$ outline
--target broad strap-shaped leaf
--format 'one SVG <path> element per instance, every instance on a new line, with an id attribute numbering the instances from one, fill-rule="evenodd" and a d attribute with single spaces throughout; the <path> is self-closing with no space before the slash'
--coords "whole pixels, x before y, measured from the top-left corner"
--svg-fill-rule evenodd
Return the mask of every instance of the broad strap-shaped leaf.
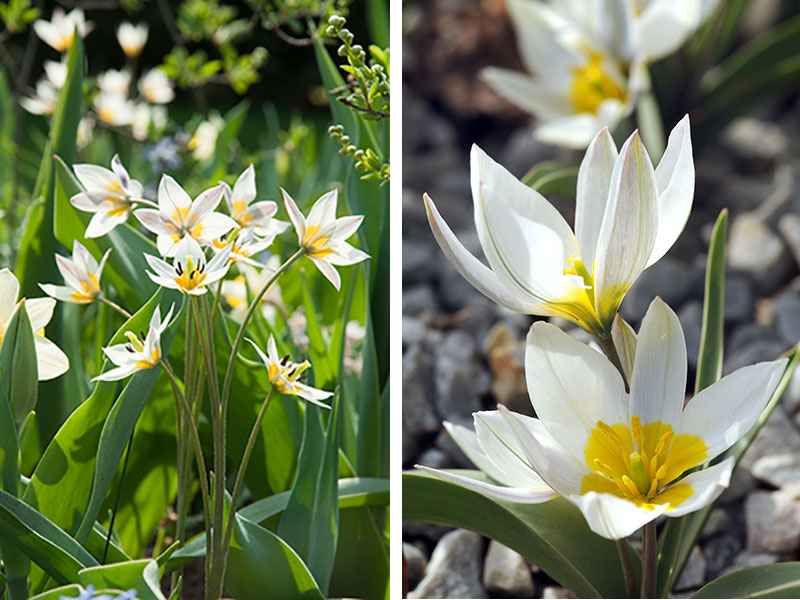
<path id="1" fill-rule="evenodd" d="M 800 562 L 787 562 L 782 563 L 766 565 L 745 569 L 723 576 L 709 583 L 700 589 L 692 598 L 738 598 L 742 599 L 759 598 L 800 598 Z"/>
<path id="2" fill-rule="evenodd" d="M 236 514 L 233 538 L 226 577 L 226 591 L 239 600 L 281 600 L 285 598 L 295 598 L 299 600 L 322 600 L 324 596 L 309 569 L 292 547 L 277 535 L 245 518 L 240 514 Z"/>
<path id="3" fill-rule="evenodd" d="M 15 424 L 19 425 L 23 420 L 36 406 L 38 390 L 38 375 L 36 350 L 31 322 L 24 301 L 18 307 L 11 319 L 3 337 L 0 349 L 0 379 L 4 381 L 5 391 Z"/>
<path id="4" fill-rule="evenodd" d="M 142 600 L 166 600 L 160 589 L 158 563 L 150 558 L 87 568 L 82 570 L 79 575 L 81 584 L 87 587 L 91 585 L 98 589 L 116 589 L 126 591 L 132 589 L 137 592 L 136 597 Z"/>
<path id="5" fill-rule="evenodd" d="M 579 598 L 624 598 L 626 593 L 616 546 L 613 542 L 591 533 L 579 509 L 560 497 L 541 504 L 523 505 L 495 501 L 470 490 L 423 474 L 405 473 L 403 477 L 403 520 L 429 522 L 468 529 L 494 539 L 518 552 L 530 562 L 538 566 Z M 478 471 L 459 471 L 459 473 L 477 478 L 485 477 Z"/>
<path id="6" fill-rule="evenodd" d="M 19 552 L 28 557 L 57 582 L 63 584 L 71 583 L 77 580 L 79 571 L 86 567 L 97 565 L 97 562 L 86 549 L 64 531 L 33 508 L 4 491 L 0 489 L 0 537 L 3 541 L 3 547 L 12 546 Z"/>

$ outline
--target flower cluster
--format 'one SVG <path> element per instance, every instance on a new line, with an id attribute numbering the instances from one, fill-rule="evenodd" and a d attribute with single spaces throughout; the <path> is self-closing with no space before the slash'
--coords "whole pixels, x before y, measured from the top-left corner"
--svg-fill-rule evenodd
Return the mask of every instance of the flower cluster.
<path id="1" fill-rule="evenodd" d="M 136 85 L 132 85 L 134 72 L 127 68 L 121 70 L 110 69 L 96 76 L 96 90 L 93 94 L 92 103 L 95 117 L 87 116 L 80 121 L 79 145 L 83 147 L 88 141 L 96 119 L 107 125 L 130 128 L 134 137 L 139 140 L 146 140 L 151 132 L 163 130 L 168 119 L 164 106 L 174 99 L 173 83 L 162 70 L 156 68 L 148 70 L 140 76 Z M 82 9 L 76 8 L 66 15 L 61 8 L 54 8 L 51 21 L 39 19 L 34 22 L 34 29 L 40 39 L 62 54 L 62 62 L 44 61 L 45 75 L 36 85 L 35 94 L 21 99 L 21 104 L 28 112 L 41 115 L 51 115 L 55 110 L 59 91 L 66 81 L 66 54 L 76 32 L 83 38 L 93 30 L 93 24 L 86 21 Z M 132 61 L 141 54 L 148 37 L 148 28 L 146 24 L 134 25 L 124 21 L 117 29 L 117 40 L 127 58 Z"/>
<path id="2" fill-rule="evenodd" d="M 475 220 L 482 248 L 492 268 L 486 267 L 461 245 L 427 196 L 425 200 L 433 235 L 456 268 L 480 291 L 507 308 L 524 313 L 565 318 L 583 327 L 598 340 L 608 358 L 549 323 L 535 322 L 527 336 L 525 371 L 529 393 L 537 419 L 515 414 L 504 407 L 474 414 L 475 431 L 448 422 L 444 426 L 468 457 L 488 476 L 489 481 L 420 466 L 435 476 L 503 501 L 538 504 L 559 495 L 580 508 L 590 528 L 603 537 L 620 540 L 662 515 L 677 517 L 711 504 L 728 484 L 734 464 L 733 457 L 710 464 L 755 426 L 788 364 L 785 358 L 741 368 L 698 393 L 684 406 L 687 372 L 687 354 L 683 331 L 675 313 L 657 297 L 652 303 L 637 334 L 617 313 L 623 297 L 642 271 L 663 256 L 679 236 L 689 215 L 695 185 L 688 116 L 674 128 L 660 163 L 654 169 L 637 133 L 633 134 L 618 153 L 607 128 L 600 131 L 589 146 L 578 173 L 574 232 L 553 206 L 474 146 L 472 153 L 472 186 Z"/>

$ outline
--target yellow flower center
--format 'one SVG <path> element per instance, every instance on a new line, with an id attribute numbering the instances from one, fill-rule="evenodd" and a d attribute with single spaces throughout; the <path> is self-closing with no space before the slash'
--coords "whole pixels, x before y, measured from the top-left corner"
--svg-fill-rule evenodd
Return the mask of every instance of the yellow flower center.
<path id="1" fill-rule="evenodd" d="M 248 227 L 250 223 L 254 220 L 254 214 L 246 212 L 248 206 L 246 200 L 242 199 L 234 201 L 231 217 L 243 228 Z"/>
<path id="2" fill-rule="evenodd" d="M 187 264 L 184 266 L 179 263 L 176 264 L 175 269 L 176 276 L 174 280 L 178 286 L 183 291 L 189 291 L 203 286 L 206 278 L 205 270 L 206 266 L 204 262 L 198 267 L 195 267 L 191 256 L 187 258 Z"/>
<path id="3" fill-rule="evenodd" d="M 98 115 L 102 121 L 107 122 L 105 123 L 113 124 L 114 118 L 115 113 L 113 109 L 109 107 L 104 107 L 99 110 Z"/>
<path id="4" fill-rule="evenodd" d="M 190 208 L 183 208 L 177 207 L 171 217 L 171 221 L 167 223 L 167 229 L 172 232 L 171 236 L 174 241 L 178 242 L 187 234 L 191 237 L 197 239 L 203 230 L 203 225 L 199 223 L 195 223 L 197 217 L 194 215 L 189 219 Z"/>
<path id="5" fill-rule="evenodd" d="M 665 487 L 686 471 L 700 464 L 708 455 L 708 448 L 700 436 L 689 434 L 675 435 L 671 425 L 658 421 L 642 425 L 638 416 L 632 415 L 629 426 L 623 423 L 609 425 L 600 420 L 592 430 L 584 450 L 584 459 L 592 472 L 583 478 L 581 493 L 593 492 L 613 494 L 650 510 L 660 505 L 669 504 L 669 510 L 679 505 L 691 495 L 693 490 L 689 484 L 681 483 Z"/>
<path id="6" fill-rule="evenodd" d="M 289 388 L 287 384 L 293 384 L 297 382 L 304 371 L 310 367 L 310 363 L 307 360 L 302 363 L 289 363 L 287 357 L 280 363 L 271 363 L 268 367 L 268 376 L 271 383 L 277 391 L 284 394 L 296 395 L 298 390 Z"/>
<path id="7" fill-rule="evenodd" d="M 75 291 L 71 296 L 72 300 L 78 303 L 91 303 L 97 296 L 100 292 L 99 280 L 96 274 L 89 273 L 89 280 L 84 280 L 80 281 L 80 291 Z"/>
<path id="8" fill-rule="evenodd" d="M 571 67 L 573 77 L 573 81 L 568 94 L 570 101 L 578 113 L 596 113 L 598 108 L 604 101 L 609 99 L 624 100 L 624 93 L 620 87 L 605 68 L 603 54 L 587 50 L 587 60 L 584 64 Z"/>
<path id="9" fill-rule="evenodd" d="M 71 45 L 74 35 L 74 31 L 68 35 L 64 35 L 56 40 L 54 47 L 58 52 L 62 52 L 66 51 Z"/>
<path id="10" fill-rule="evenodd" d="M 321 229 L 321 225 L 312 225 L 306 227 L 305 234 L 301 245 L 306 248 L 309 256 L 321 259 L 333 253 L 332 249 L 326 246 L 329 240 L 328 236 L 318 235 Z"/>
<path id="11" fill-rule="evenodd" d="M 157 348 L 151 352 L 151 357 L 137 361 L 136 368 L 140 370 L 152 368 L 158 363 L 161 358 L 161 351 Z"/>

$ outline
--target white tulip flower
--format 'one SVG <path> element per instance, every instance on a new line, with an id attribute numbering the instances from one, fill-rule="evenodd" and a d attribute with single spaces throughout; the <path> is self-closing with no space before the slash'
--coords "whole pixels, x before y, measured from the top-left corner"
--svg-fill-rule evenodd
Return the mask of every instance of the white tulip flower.
<path id="1" fill-rule="evenodd" d="M 79 150 L 84 148 L 88 145 L 92 138 L 95 125 L 95 120 L 90 116 L 83 116 L 79 122 L 77 133 L 76 142 L 77 147 Z"/>
<path id="2" fill-rule="evenodd" d="M 36 93 L 31 96 L 22 97 L 19 104 L 28 112 L 32 114 L 47 116 L 54 113 L 58 103 L 58 89 L 51 84 L 49 80 L 45 79 L 41 79 L 36 86 Z"/>
<path id="3" fill-rule="evenodd" d="M 135 105 L 122 94 L 107 94 L 102 92 L 94 98 L 93 103 L 96 113 L 100 120 L 109 125 L 118 126 L 123 126 L 130 125 L 133 120 L 135 109 Z"/>
<path id="4" fill-rule="evenodd" d="M 158 209 L 140 209 L 135 212 L 136 216 L 145 227 L 157 235 L 157 247 L 162 257 L 171 257 L 176 255 L 176 244 L 186 237 L 194 238 L 200 244 L 209 245 L 235 227 L 235 223 L 230 217 L 214 211 L 222 199 L 223 186 L 218 185 L 203 192 L 193 201 L 178 183 L 170 176 L 164 175 L 159 183 L 158 194 Z"/>
<path id="5" fill-rule="evenodd" d="M 172 307 L 162 322 L 159 305 L 157 306 L 151 318 L 147 333 L 143 339 L 129 331 L 124 334 L 130 340 L 126 343 L 115 345 L 102 349 L 108 358 L 116 367 L 96 377 L 91 381 L 115 381 L 123 379 L 139 371 L 155 367 L 162 360 L 161 336 L 169 324 L 173 311 Z"/>
<path id="6" fill-rule="evenodd" d="M 252 258 L 262 252 L 273 243 L 275 237 L 274 234 L 264 238 L 256 237 L 254 228 L 251 227 L 237 231 L 232 237 L 225 236 L 213 242 L 213 247 L 215 252 L 221 251 L 230 245 L 230 254 L 229 259 L 232 264 L 242 262 L 258 268 L 264 268 L 264 264 Z"/>
<path id="7" fill-rule="evenodd" d="M 131 77 L 131 73 L 126 70 L 121 70 L 109 69 L 97 76 L 96 82 L 98 87 L 103 94 L 123 97 L 127 95 L 130 87 Z"/>
<path id="8" fill-rule="evenodd" d="M 610 539 L 624 538 L 661 515 L 678 517 L 700 509 L 714 501 L 728 484 L 734 462 L 732 457 L 709 467 L 710 462 L 748 433 L 765 408 L 787 365 L 787 358 L 740 368 L 700 392 L 684 406 L 687 370 L 686 346 L 679 319 L 669 307 L 656 297 L 645 316 L 637 340 L 629 394 L 619 373 L 604 356 L 549 323 L 535 322 L 528 335 L 525 365 L 529 393 L 538 419 L 516 414 L 500 406 L 498 411 L 474 413 L 484 436 L 479 435 L 481 450 L 507 473 L 517 469 L 538 474 L 553 490 L 578 507 L 595 533 Z M 435 472 L 436 476 L 459 483 L 451 473 Z M 504 499 L 510 498 L 488 488 L 481 492 Z"/>
<path id="9" fill-rule="evenodd" d="M 508 0 L 507 5 L 517 36 L 518 47 L 528 74 L 489 66 L 482 71 L 482 77 L 503 98 L 536 116 L 540 122 L 534 133 L 541 141 L 575 148 L 585 148 L 602 127 L 613 128 L 633 110 L 638 83 L 637 68 L 630 68 L 633 78 L 629 79 L 627 66 L 612 53 L 581 23 L 555 6 L 532 0 Z"/>
<path id="10" fill-rule="evenodd" d="M 326 193 L 317 200 L 310 210 L 307 218 L 303 216 L 293 200 L 286 191 L 282 189 L 286 210 L 297 233 L 299 244 L 324 276 L 339 290 L 342 281 L 335 267 L 355 264 L 369 258 L 367 254 L 344 241 L 357 231 L 364 217 L 360 215 L 336 218 L 337 190 Z"/>
<path id="11" fill-rule="evenodd" d="M 277 203 L 270 201 L 253 202 L 256 196 L 255 173 L 252 163 L 237 179 L 232 189 L 223 182 L 225 199 L 228 206 L 230 215 L 237 224 L 238 228 L 254 227 L 258 236 L 274 236 L 280 234 L 289 227 L 289 223 L 272 218 L 277 211 Z"/>
<path id="12" fill-rule="evenodd" d="M 156 283 L 161 286 L 177 290 L 187 295 L 201 295 L 207 293 L 207 286 L 218 281 L 225 276 L 231 263 L 229 261 L 231 247 L 227 246 L 208 262 L 202 249 L 198 243 L 190 236 L 185 236 L 175 247 L 175 257 L 172 265 L 157 257 L 145 253 L 145 258 L 154 272 L 147 271 L 148 276 Z"/>
<path id="13" fill-rule="evenodd" d="M 71 45 L 76 29 L 79 36 L 83 38 L 92 30 L 93 24 L 85 20 L 83 11 L 79 8 L 75 8 L 67 14 L 59 6 L 53 10 L 51 22 L 43 19 L 37 19 L 33 25 L 34 30 L 40 39 L 61 53 L 66 52 Z"/>
<path id="14" fill-rule="evenodd" d="M 58 286 L 50 284 L 39 284 L 41 289 L 49 296 L 61 301 L 79 304 L 90 304 L 102 293 L 100 283 L 102 272 L 111 250 L 110 248 L 106 251 L 99 264 L 89 252 L 79 241 L 75 240 L 73 244 L 73 254 L 71 260 L 60 255 L 55 256 L 58 268 L 64 279 L 66 286 Z"/>
<path id="15" fill-rule="evenodd" d="M 295 363 L 289 360 L 289 356 L 279 357 L 274 338 L 271 334 L 268 342 L 266 355 L 255 343 L 248 339 L 255 349 L 268 371 L 268 377 L 273 388 L 280 393 L 286 395 L 295 395 L 324 408 L 331 408 L 320 401 L 330 397 L 334 393 L 314 388 L 302 383 L 303 373 L 312 366 L 307 360 L 300 363 Z"/>
<path id="16" fill-rule="evenodd" d="M 148 38 L 148 25 L 145 23 L 134 25 L 129 22 L 122 22 L 117 29 L 117 39 L 126 56 L 130 58 L 135 58 L 140 54 Z"/>
<path id="17" fill-rule="evenodd" d="M 427 195 L 424 200 L 433 234 L 447 257 L 472 285 L 496 302 L 512 310 L 528 314 L 565 317 L 595 335 L 608 335 L 621 301 L 641 272 L 661 258 L 678 238 L 689 216 L 694 192 L 694 172 L 688 115 L 671 132 L 667 149 L 655 171 L 637 132 L 628 139 L 619 154 L 607 129 L 602 130 L 590 145 L 580 166 L 577 183 L 575 233 L 552 205 L 541 194 L 526 186 L 474 145 L 471 154 L 471 173 L 475 220 L 480 242 L 491 268 L 486 267 L 460 243 Z"/>
<path id="18" fill-rule="evenodd" d="M 604 0 L 588 3 L 584 0 L 556 0 L 551 6 L 582 23 L 624 62 L 653 62 L 678 50 L 719 5 L 720 0 Z"/>
<path id="19" fill-rule="evenodd" d="M 117 155 L 111 161 L 112 170 L 89 164 L 78 164 L 73 167 L 76 176 L 86 191 L 74 195 L 70 200 L 73 206 L 83 211 L 96 213 L 90 222 L 85 233 L 86 238 L 95 238 L 106 234 L 118 225 L 127 221 L 134 203 L 141 199 L 143 187 L 139 181 L 131 179 Z"/>
<path id="20" fill-rule="evenodd" d="M 46 78 L 55 88 L 60 90 L 65 84 L 68 73 L 68 69 L 67 64 L 63 61 L 58 62 L 50 60 L 45 60 L 43 64 Z"/>
<path id="21" fill-rule="evenodd" d="M 38 379 L 41 381 L 53 379 L 65 373 L 69 367 L 69 359 L 58 346 L 45 337 L 45 327 L 51 320 L 56 303 L 53 298 L 37 298 L 25 300 L 25 306 L 34 334 L 35 349 L 37 358 Z M 19 283 L 16 277 L 8 268 L 0 270 L 0 347 L 8 326 L 18 306 Z"/>
<path id="22" fill-rule="evenodd" d="M 193 159 L 200 161 L 208 160 L 214 155 L 217 139 L 224 123 L 219 117 L 213 117 L 212 118 L 200 124 L 188 144 L 188 148 L 192 151 Z"/>
<path id="23" fill-rule="evenodd" d="M 168 76 L 161 70 L 156 68 L 149 71 L 139 80 L 138 87 L 140 92 L 149 103 L 154 104 L 166 104 L 171 102 L 174 98 L 174 93 L 172 83 Z"/>

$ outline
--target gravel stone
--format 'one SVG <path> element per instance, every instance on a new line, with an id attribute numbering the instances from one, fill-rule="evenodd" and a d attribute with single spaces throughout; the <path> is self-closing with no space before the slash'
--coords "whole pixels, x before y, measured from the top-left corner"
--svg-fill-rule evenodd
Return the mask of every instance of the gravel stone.
<path id="1" fill-rule="evenodd" d="M 751 468 L 751 472 L 755 478 L 774 487 L 779 488 L 792 483 L 800 483 L 800 456 L 789 453 L 770 455 L 760 458 L 754 462 Z"/>
<path id="2" fill-rule="evenodd" d="M 686 344 L 688 364 L 692 368 L 696 368 L 698 363 L 702 325 L 703 311 L 703 303 L 699 300 L 691 300 L 682 306 L 677 314 L 683 329 Z"/>
<path id="3" fill-rule="evenodd" d="M 443 535 L 432 554 L 424 577 L 416 588 L 408 594 L 408 598 L 485 598 L 486 594 L 479 580 L 481 568 L 482 537 L 475 533 L 459 529 Z"/>
<path id="4" fill-rule="evenodd" d="M 476 344 L 470 335 L 460 330 L 455 330 L 446 333 L 437 351 L 434 377 L 435 403 L 439 414 L 445 419 L 451 421 L 471 420 L 472 413 L 481 409 L 480 397 L 489 390 L 489 375 L 478 361 Z"/>
<path id="5" fill-rule="evenodd" d="M 492 376 L 491 391 L 495 399 L 513 411 L 531 415 L 533 411 L 528 392 L 524 366 L 525 346 L 524 338 L 518 338 L 506 324 L 502 322 L 494 325 L 488 334 L 486 341 L 486 354 Z"/>
<path id="6" fill-rule="evenodd" d="M 800 215 L 793 213 L 783 214 L 778 223 L 778 230 L 783 237 L 797 265 L 800 266 Z"/>
<path id="7" fill-rule="evenodd" d="M 737 555 L 732 565 L 721 573 L 721 575 L 726 575 L 743 569 L 771 564 L 778 562 L 778 556 L 770 553 L 753 553 L 745 551 Z"/>
<path id="8" fill-rule="evenodd" d="M 758 459 L 767 456 L 785 454 L 800 454 L 800 434 L 791 423 L 783 408 L 780 404 L 775 407 L 773 412 L 740 461 L 740 466 L 751 468 Z"/>
<path id="9" fill-rule="evenodd" d="M 447 454 L 438 448 L 429 448 L 419 455 L 418 464 L 433 468 L 440 469 L 449 467 L 451 462 Z"/>
<path id="10" fill-rule="evenodd" d="M 429 360 L 426 356 L 420 345 L 415 345 L 403 354 L 402 369 L 402 392 L 403 396 L 402 411 L 403 441 L 403 462 L 407 463 L 415 458 L 416 450 L 416 440 L 423 436 L 437 432 L 440 427 L 440 420 L 433 408 L 433 404 L 429 396 L 430 384 L 432 374 Z"/>
<path id="11" fill-rule="evenodd" d="M 707 566 L 707 561 L 699 546 L 695 545 L 688 558 L 685 566 L 675 585 L 675 590 L 680 591 L 694 588 L 698 588 L 705 583 L 705 577 Z"/>
<path id="12" fill-rule="evenodd" d="M 786 153 L 789 147 L 789 140 L 782 128 L 773 123 L 748 117 L 740 117 L 735 120 L 723 131 L 722 138 L 723 143 L 731 150 L 738 159 L 751 170 L 756 171 L 768 166 Z"/>
<path id="13" fill-rule="evenodd" d="M 742 550 L 743 546 L 741 542 L 736 536 L 731 533 L 727 533 L 713 538 L 703 545 L 703 549 L 707 560 L 707 569 L 706 578 L 710 581 L 716 579 L 723 570 L 729 567 L 734 557 Z"/>
<path id="14" fill-rule="evenodd" d="M 746 278 L 736 275 L 726 278 L 725 287 L 725 295 L 724 318 L 725 322 L 729 324 L 739 323 L 753 320 L 754 300 L 750 285 Z"/>
<path id="15" fill-rule="evenodd" d="M 403 542 L 402 547 L 403 553 L 406 563 L 406 576 L 409 589 L 414 589 L 424 577 L 428 562 L 427 558 L 423 552 L 415 546 L 407 542 Z"/>
<path id="16" fill-rule="evenodd" d="M 483 585 L 487 591 L 500 593 L 505 596 L 515 598 L 532 597 L 534 593 L 534 584 L 530 569 L 524 558 L 520 554 L 496 541 L 492 540 L 489 545 L 488 551 L 484 562 Z"/>
<path id="17" fill-rule="evenodd" d="M 424 323 L 418 319 L 408 315 L 402 315 L 402 342 L 404 351 L 411 346 L 417 345 L 421 345 L 425 338 L 426 330 Z"/>
<path id="18" fill-rule="evenodd" d="M 546 586 L 543 590 L 542 598 L 545 600 L 559 600 L 570 599 L 574 597 L 564 588 L 557 586 Z"/>
<path id="19" fill-rule="evenodd" d="M 402 310 L 404 314 L 415 316 L 424 321 L 431 321 L 439 309 L 437 297 L 431 287 L 423 284 L 412 287 L 403 292 L 402 297 Z"/>
<path id="20" fill-rule="evenodd" d="M 800 292 L 793 290 L 788 290 L 774 297 L 773 307 L 775 318 L 775 326 L 782 339 L 789 345 L 795 345 L 800 339 Z"/>
<path id="21" fill-rule="evenodd" d="M 406 286 L 429 281 L 433 279 L 438 273 L 438 267 L 441 263 L 442 255 L 434 255 L 434 251 L 439 249 L 429 244 L 423 244 L 418 242 L 404 241 L 402 245 L 402 274 L 403 280 Z"/>
<path id="22" fill-rule="evenodd" d="M 708 539 L 719 533 L 723 532 L 729 526 L 729 518 L 726 510 L 720 506 L 712 509 L 701 531 L 700 538 L 702 540 Z"/>
<path id="23" fill-rule="evenodd" d="M 747 532 L 747 549 L 752 552 L 790 553 L 800 548 L 800 485 L 795 484 L 773 492 L 763 491 L 756 491 L 749 495 L 745 503 L 745 513 Z"/>
<path id="24" fill-rule="evenodd" d="M 669 256 L 665 256 L 643 272 L 627 293 L 621 307 L 621 314 L 626 320 L 638 323 L 642 319 L 655 296 L 659 295 L 669 306 L 678 306 L 693 293 L 701 294 L 702 290 L 703 275 L 697 270 Z M 663 284 L 669 281 L 669 285 Z"/>
<path id="25" fill-rule="evenodd" d="M 758 217 L 750 213 L 742 213 L 733 218 L 728 245 L 728 263 L 730 267 L 747 273 L 756 286 L 758 292 L 765 295 L 774 291 L 787 277 L 793 269 L 793 262 L 783 241 Z"/>

